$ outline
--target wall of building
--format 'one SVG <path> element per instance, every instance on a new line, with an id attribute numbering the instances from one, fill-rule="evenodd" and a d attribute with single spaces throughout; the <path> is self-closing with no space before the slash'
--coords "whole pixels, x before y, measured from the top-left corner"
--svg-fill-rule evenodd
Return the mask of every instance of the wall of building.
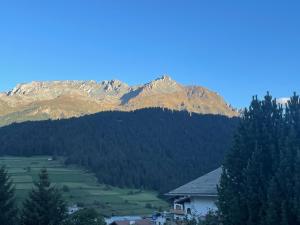
<path id="1" fill-rule="evenodd" d="M 217 199 L 216 197 L 191 197 L 189 202 L 184 203 L 184 209 L 187 216 L 188 214 L 188 217 L 194 216 L 199 217 L 204 216 L 211 210 L 216 210 L 217 208 L 216 204 L 215 203 Z"/>

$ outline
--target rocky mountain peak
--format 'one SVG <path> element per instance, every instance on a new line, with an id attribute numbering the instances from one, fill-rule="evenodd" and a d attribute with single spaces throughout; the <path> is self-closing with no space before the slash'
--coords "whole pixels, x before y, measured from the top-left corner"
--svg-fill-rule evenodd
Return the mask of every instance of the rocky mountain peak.
<path id="1" fill-rule="evenodd" d="M 104 85 L 105 92 L 106 91 L 117 91 L 122 89 L 125 88 L 127 89 L 129 86 L 125 83 L 121 82 L 123 81 L 117 80 L 112 80 L 108 81 L 104 81 L 103 80 L 102 85 Z"/>
<path id="2" fill-rule="evenodd" d="M 127 111 L 152 107 L 158 107 L 167 108 L 175 110 L 186 110 L 191 112 L 207 114 L 218 114 L 230 116 L 237 116 L 238 112 L 234 111 L 223 99 L 223 98 L 214 92 L 200 86 L 185 86 L 178 83 L 166 74 L 156 79 L 143 85 L 131 86 L 118 80 L 112 80 L 97 82 L 92 80 L 86 81 L 74 81 L 70 80 L 62 81 L 35 81 L 23 84 L 19 84 L 9 92 L 0 94 L 0 125 L 29 120 L 54 119 L 74 117 L 104 111 L 116 110 Z"/>
<path id="3" fill-rule="evenodd" d="M 7 95 L 9 96 L 18 95 L 25 95 L 30 92 L 37 89 L 42 86 L 42 82 L 38 82 L 34 81 L 30 83 L 22 83 L 18 84 L 10 91 L 9 91 Z"/>
<path id="4" fill-rule="evenodd" d="M 67 94 L 88 95 L 94 96 L 103 94 L 108 93 L 112 94 L 126 91 L 130 88 L 128 85 L 118 80 L 103 81 L 99 83 L 93 80 L 84 81 L 70 80 L 64 81 L 44 81 L 46 82 L 35 81 L 28 83 L 19 84 L 9 92 L 8 91 L 7 96 L 14 96 L 35 97 L 40 99 L 41 97 L 46 98 L 52 98 Z"/>
<path id="5" fill-rule="evenodd" d="M 183 86 L 179 84 L 169 76 L 168 75 L 164 75 L 144 85 L 143 90 L 144 92 L 163 93 L 170 93 L 174 92 L 179 91 L 183 88 Z"/>
<path id="6" fill-rule="evenodd" d="M 155 79 L 157 80 L 168 81 L 172 81 L 172 78 L 167 74 L 162 75 L 160 78 Z"/>
<path id="7" fill-rule="evenodd" d="M 153 81 L 149 82 L 153 84 L 157 83 L 172 84 L 176 83 L 176 84 L 178 83 L 174 80 L 168 75 L 162 75 L 162 76 L 158 78 Z"/>

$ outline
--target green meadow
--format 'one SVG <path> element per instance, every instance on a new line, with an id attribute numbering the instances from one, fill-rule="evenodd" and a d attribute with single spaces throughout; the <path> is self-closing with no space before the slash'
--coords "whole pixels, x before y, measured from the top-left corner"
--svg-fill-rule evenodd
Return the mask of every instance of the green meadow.
<path id="1" fill-rule="evenodd" d="M 104 216 L 119 215 L 148 215 L 155 211 L 168 208 L 168 204 L 164 201 L 158 198 L 156 192 L 133 189 L 123 189 L 97 183 L 96 177 L 90 172 L 77 167 L 73 167 L 66 166 L 59 160 L 47 160 L 50 158 L 46 156 L 41 156 L 37 157 L 0 157 L 0 165 L 5 164 L 16 188 L 16 195 L 18 204 L 21 206 L 22 201 L 27 197 L 28 193 L 33 187 L 33 182 L 37 180 L 40 169 L 44 167 L 47 168 L 51 182 L 56 186 L 61 189 L 64 196 L 70 207 L 75 204 L 81 207 L 93 207 L 100 211 Z"/>

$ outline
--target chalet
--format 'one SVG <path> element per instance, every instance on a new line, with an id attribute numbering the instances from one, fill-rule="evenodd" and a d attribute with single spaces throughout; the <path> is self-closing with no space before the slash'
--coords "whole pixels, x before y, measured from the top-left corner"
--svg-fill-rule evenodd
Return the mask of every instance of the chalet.
<path id="1" fill-rule="evenodd" d="M 219 168 L 188 183 L 173 190 L 167 193 L 166 195 L 172 197 L 174 203 L 172 211 L 174 215 L 174 219 L 179 220 L 183 219 L 200 218 L 204 216 L 211 210 L 216 210 L 217 190 L 217 186 L 220 180 L 222 170 L 223 169 Z"/>
<path id="2" fill-rule="evenodd" d="M 153 222 L 149 221 L 151 220 L 145 219 L 141 219 L 137 220 L 125 220 L 115 221 L 110 224 L 111 225 L 154 225 Z"/>

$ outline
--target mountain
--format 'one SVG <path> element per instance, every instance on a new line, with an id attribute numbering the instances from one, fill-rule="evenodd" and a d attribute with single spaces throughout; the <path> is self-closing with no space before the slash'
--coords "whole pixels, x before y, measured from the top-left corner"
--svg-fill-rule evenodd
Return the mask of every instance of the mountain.
<path id="1" fill-rule="evenodd" d="M 163 192 L 172 189 L 220 166 L 226 152 L 230 148 L 232 137 L 235 131 L 239 118 L 216 115 L 204 115 L 182 111 L 174 111 L 157 108 L 152 108 L 126 112 L 115 111 L 111 112 L 102 112 L 77 118 L 29 122 L 14 124 L 0 128 L 0 155 L 14 155 L 21 156 L 46 155 L 63 156 L 67 163 L 80 165 L 94 172 L 100 182 L 114 186 L 143 188 L 158 190 Z"/>
<path id="2" fill-rule="evenodd" d="M 118 80 L 104 81 L 100 82 L 90 81 L 64 81 L 34 82 L 18 85 L 12 90 L 6 93 L 0 93 L 0 126 L 6 125 L 15 122 L 19 122 L 31 120 L 37 120 L 56 119 L 76 117 L 103 111 L 130 111 L 143 108 L 156 107 L 165 108 L 175 110 L 183 110 L 203 114 L 216 114 L 225 115 L 231 117 L 239 114 L 229 106 L 218 94 L 200 86 L 185 86 L 180 84 L 173 80 L 168 76 L 163 76 L 144 85 L 130 86 Z"/>

